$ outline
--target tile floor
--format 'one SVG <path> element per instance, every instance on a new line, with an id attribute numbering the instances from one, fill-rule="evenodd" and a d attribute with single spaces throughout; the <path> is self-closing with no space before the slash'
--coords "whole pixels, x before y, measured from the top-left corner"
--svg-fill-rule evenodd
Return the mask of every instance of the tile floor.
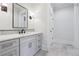
<path id="1" fill-rule="evenodd" d="M 58 46 L 54 46 L 48 49 L 48 52 L 43 50 L 41 50 L 34 56 L 79 56 L 79 49 L 76 49 L 70 46 L 71 47 L 69 47 L 65 45 L 66 46 L 62 46 L 56 45 Z"/>
<path id="2" fill-rule="evenodd" d="M 39 50 L 36 54 L 35 56 L 46 56 L 47 52 L 48 51 L 43 50 Z"/>

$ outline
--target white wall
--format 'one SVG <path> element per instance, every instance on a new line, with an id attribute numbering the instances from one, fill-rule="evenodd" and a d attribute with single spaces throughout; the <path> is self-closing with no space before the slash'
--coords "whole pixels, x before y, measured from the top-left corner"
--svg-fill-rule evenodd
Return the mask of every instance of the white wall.
<path id="1" fill-rule="evenodd" d="M 9 4 L 7 6 L 7 12 L 1 11 L 1 7 L 0 10 L 0 30 L 7 30 L 12 29 L 12 6 L 13 5 Z"/>
<path id="2" fill-rule="evenodd" d="M 43 50 L 47 50 L 47 26 L 48 14 L 48 5 L 47 4 L 43 4 L 39 12 L 35 15 L 36 17 L 34 19 L 34 28 L 36 32 L 42 32 L 44 37 L 43 38 L 43 42 L 42 40 L 43 45 L 42 43 L 42 48 Z"/>
<path id="3" fill-rule="evenodd" d="M 79 4 L 75 4 L 74 7 L 74 34 L 75 38 L 73 43 L 75 43 L 73 45 L 77 48 L 79 48 Z"/>
<path id="4" fill-rule="evenodd" d="M 74 39 L 74 28 L 73 24 L 74 16 L 74 8 L 72 7 L 65 7 L 67 8 L 63 8 L 59 10 L 55 11 L 55 27 L 54 40 L 56 42 L 70 44 L 72 44 Z"/>

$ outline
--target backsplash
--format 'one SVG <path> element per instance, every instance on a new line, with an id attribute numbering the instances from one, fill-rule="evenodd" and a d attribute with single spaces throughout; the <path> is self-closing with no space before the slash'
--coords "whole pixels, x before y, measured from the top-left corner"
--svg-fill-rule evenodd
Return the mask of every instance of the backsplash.
<path id="1" fill-rule="evenodd" d="M 4 35 L 11 34 L 19 34 L 19 31 L 21 30 L 0 30 L 0 35 Z M 34 32 L 34 29 L 27 29 L 26 32 Z"/>
<path id="2" fill-rule="evenodd" d="M 13 30 L 0 30 L 0 35 L 2 35 L 13 34 L 19 33 L 19 31 L 15 30 L 17 31 Z"/>

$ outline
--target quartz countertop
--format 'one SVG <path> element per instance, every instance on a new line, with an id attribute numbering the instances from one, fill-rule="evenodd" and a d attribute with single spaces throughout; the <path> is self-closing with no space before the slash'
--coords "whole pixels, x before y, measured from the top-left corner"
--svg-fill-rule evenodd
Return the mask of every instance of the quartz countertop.
<path id="1" fill-rule="evenodd" d="M 9 34 L 5 35 L 0 35 L 0 41 L 9 40 L 17 38 L 20 38 L 26 36 L 37 34 L 40 34 L 42 32 L 27 32 L 29 33 L 21 34 L 11 34 L 7 35 Z"/>

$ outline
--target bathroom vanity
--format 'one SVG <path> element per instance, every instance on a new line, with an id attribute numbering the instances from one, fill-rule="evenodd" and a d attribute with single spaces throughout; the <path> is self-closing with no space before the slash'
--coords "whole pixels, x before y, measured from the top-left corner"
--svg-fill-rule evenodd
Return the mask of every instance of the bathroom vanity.
<path id="1" fill-rule="evenodd" d="M 0 56 L 33 56 L 34 55 L 41 49 L 42 45 L 42 33 L 31 33 L 25 34 L 27 33 L 23 34 L 15 34 L 5 35 L 1 35 L 0 38 Z"/>

